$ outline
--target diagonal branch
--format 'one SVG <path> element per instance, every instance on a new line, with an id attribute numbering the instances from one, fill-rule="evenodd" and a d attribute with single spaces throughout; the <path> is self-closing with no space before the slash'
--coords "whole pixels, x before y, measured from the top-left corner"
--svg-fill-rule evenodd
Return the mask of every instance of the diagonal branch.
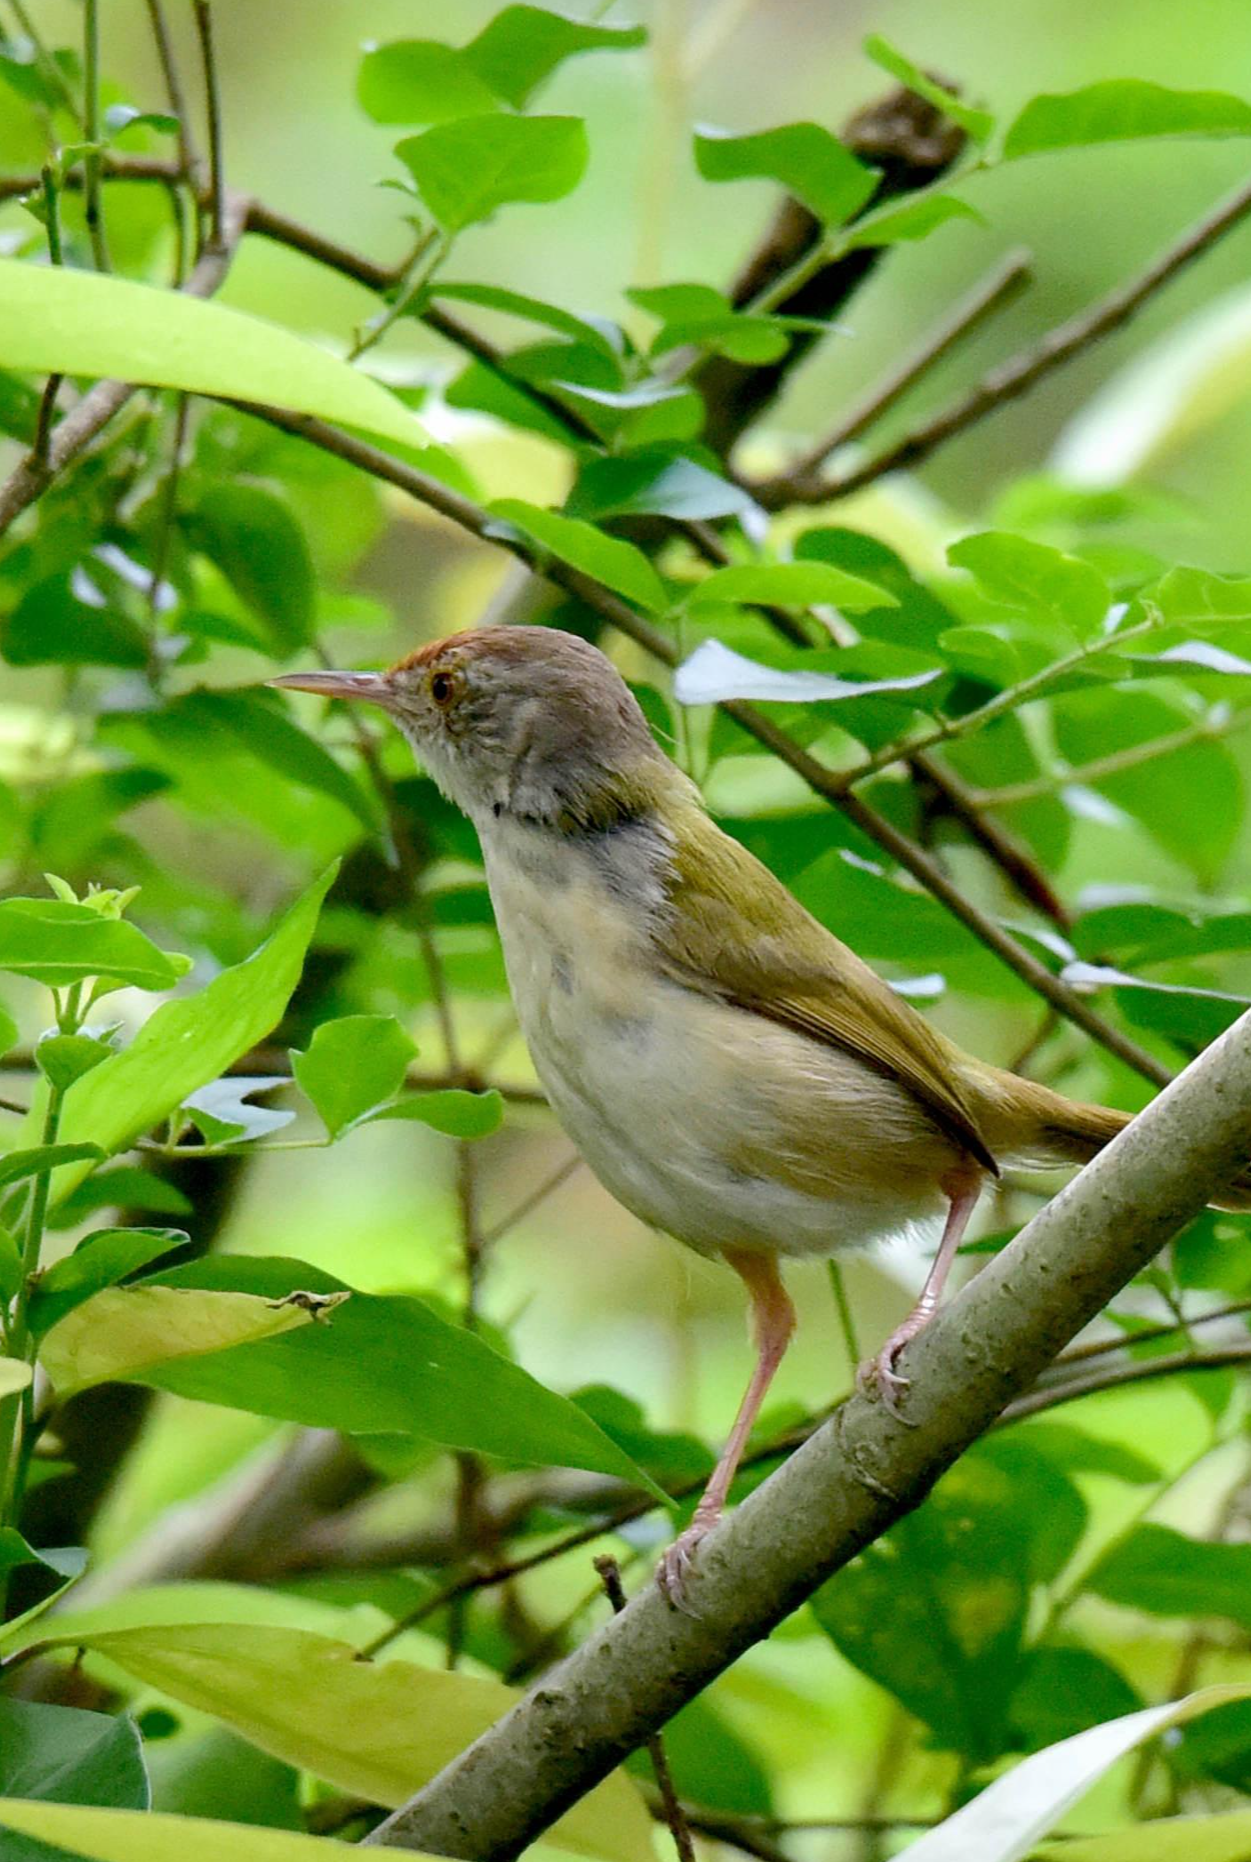
<path id="1" fill-rule="evenodd" d="M 1248 180 L 1191 227 L 1134 278 L 1119 284 L 1094 304 L 1044 334 L 1035 344 L 994 368 L 971 389 L 881 453 L 842 474 L 822 475 L 801 470 L 783 474 L 751 489 L 764 508 L 777 509 L 797 504 L 816 504 L 847 496 L 889 473 L 918 465 L 952 438 L 970 428 L 1010 400 L 1024 394 L 1052 372 L 1126 324 L 1149 299 L 1251 213 L 1251 184 Z"/>
<path id="2" fill-rule="evenodd" d="M 660 1725 L 791 1613 L 824 1581 L 923 1499 L 936 1480 L 1071 1339 L 1245 1161 L 1251 1112 L 1251 1021 L 1249 1014 L 1221 1037 L 1023 1230 L 907 1350 L 912 1383 L 906 1422 L 857 1394 L 705 1540 L 690 1595 L 692 1614 L 674 1610 L 654 1586 L 641 1594 L 364 1841 L 489 1862 L 508 1862 Z"/>

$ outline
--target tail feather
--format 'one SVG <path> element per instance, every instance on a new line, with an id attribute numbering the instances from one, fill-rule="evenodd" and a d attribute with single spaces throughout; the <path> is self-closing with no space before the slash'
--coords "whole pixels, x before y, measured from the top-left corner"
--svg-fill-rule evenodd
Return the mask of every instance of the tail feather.
<path id="1" fill-rule="evenodd" d="M 1044 1166 L 1086 1164 L 1131 1122 L 1132 1114 L 1098 1105 L 1070 1100 L 1050 1089 L 1002 1071 L 988 1069 L 978 1081 L 980 1109 L 985 1107 L 985 1117 L 980 1121 L 993 1153 L 1006 1164 Z M 1212 1206 L 1229 1211 L 1251 1210 L 1251 1163 L 1238 1172 Z"/>

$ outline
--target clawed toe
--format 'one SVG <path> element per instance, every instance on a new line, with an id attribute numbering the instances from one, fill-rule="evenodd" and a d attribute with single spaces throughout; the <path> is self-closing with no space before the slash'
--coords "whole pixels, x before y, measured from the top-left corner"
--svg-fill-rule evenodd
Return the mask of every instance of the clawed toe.
<path id="1" fill-rule="evenodd" d="M 893 1336 L 874 1357 L 861 1366 L 857 1374 L 857 1386 L 861 1393 L 871 1398 L 878 1397 L 892 1417 L 905 1424 L 909 1421 L 900 1408 L 902 1398 L 910 1386 L 910 1380 L 895 1369 L 895 1361 L 906 1340 Z"/>
<path id="2" fill-rule="evenodd" d="M 692 1522 L 664 1552 L 657 1566 L 656 1581 L 661 1592 L 672 1607 L 689 1616 L 698 1617 L 699 1613 L 692 1608 L 687 1599 L 687 1587 L 693 1567 L 695 1550 L 708 1529 L 705 1525 Z"/>

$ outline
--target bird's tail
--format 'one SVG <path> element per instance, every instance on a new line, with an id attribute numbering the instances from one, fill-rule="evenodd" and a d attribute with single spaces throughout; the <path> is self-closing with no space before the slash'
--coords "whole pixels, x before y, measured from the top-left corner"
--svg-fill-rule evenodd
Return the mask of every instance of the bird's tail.
<path id="1" fill-rule="evenodd" d="M 979 1077 L 980 1123 L 993 1153 L 1005 1163 L 1040 1166 L 1086 1164 L 1131 1122 L 1132 1114 L 1088 1103 L 1073 1101 L 1052 1090 L 1000 1070 L 986 1069 L 986 1075 Z M 1212 1205 L 1230 1211 L 1251 1210 L 1251 1164 L 1241 1169 Z"/>

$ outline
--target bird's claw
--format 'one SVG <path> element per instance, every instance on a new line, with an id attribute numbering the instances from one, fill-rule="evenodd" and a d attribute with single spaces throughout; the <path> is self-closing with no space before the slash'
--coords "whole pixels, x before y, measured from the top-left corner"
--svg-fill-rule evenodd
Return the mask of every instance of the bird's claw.
<path id="1" fill-rule="evenodd" d="M 691 1607 L 686 1595 L 687 1587 L 693 1567 L 695 1550 L 709 1528 L 708 1523 L 693 1519 L 661 1556 L 656 1571 L 657 1586 L 671 1607 L 690 1617 L 698 1618 L 699 1613 Z"/>
<path id="2" fill-rule="evenodd" d="M 900 1408 L 901 1400 L 910 1387 L 910 1380 L 895 1369 L 895 1364 L 899 1353 L 912 1335 L 901 1328 L 900 1332 L 892 1335 L 878 1353 L 859 1368 L 857 1375 L 857 1387 L 862 1394 L 870 1398 L 878 1397 L 890 1415 L 899 1422 L 909 1424 L 910 1420 Z"/>

